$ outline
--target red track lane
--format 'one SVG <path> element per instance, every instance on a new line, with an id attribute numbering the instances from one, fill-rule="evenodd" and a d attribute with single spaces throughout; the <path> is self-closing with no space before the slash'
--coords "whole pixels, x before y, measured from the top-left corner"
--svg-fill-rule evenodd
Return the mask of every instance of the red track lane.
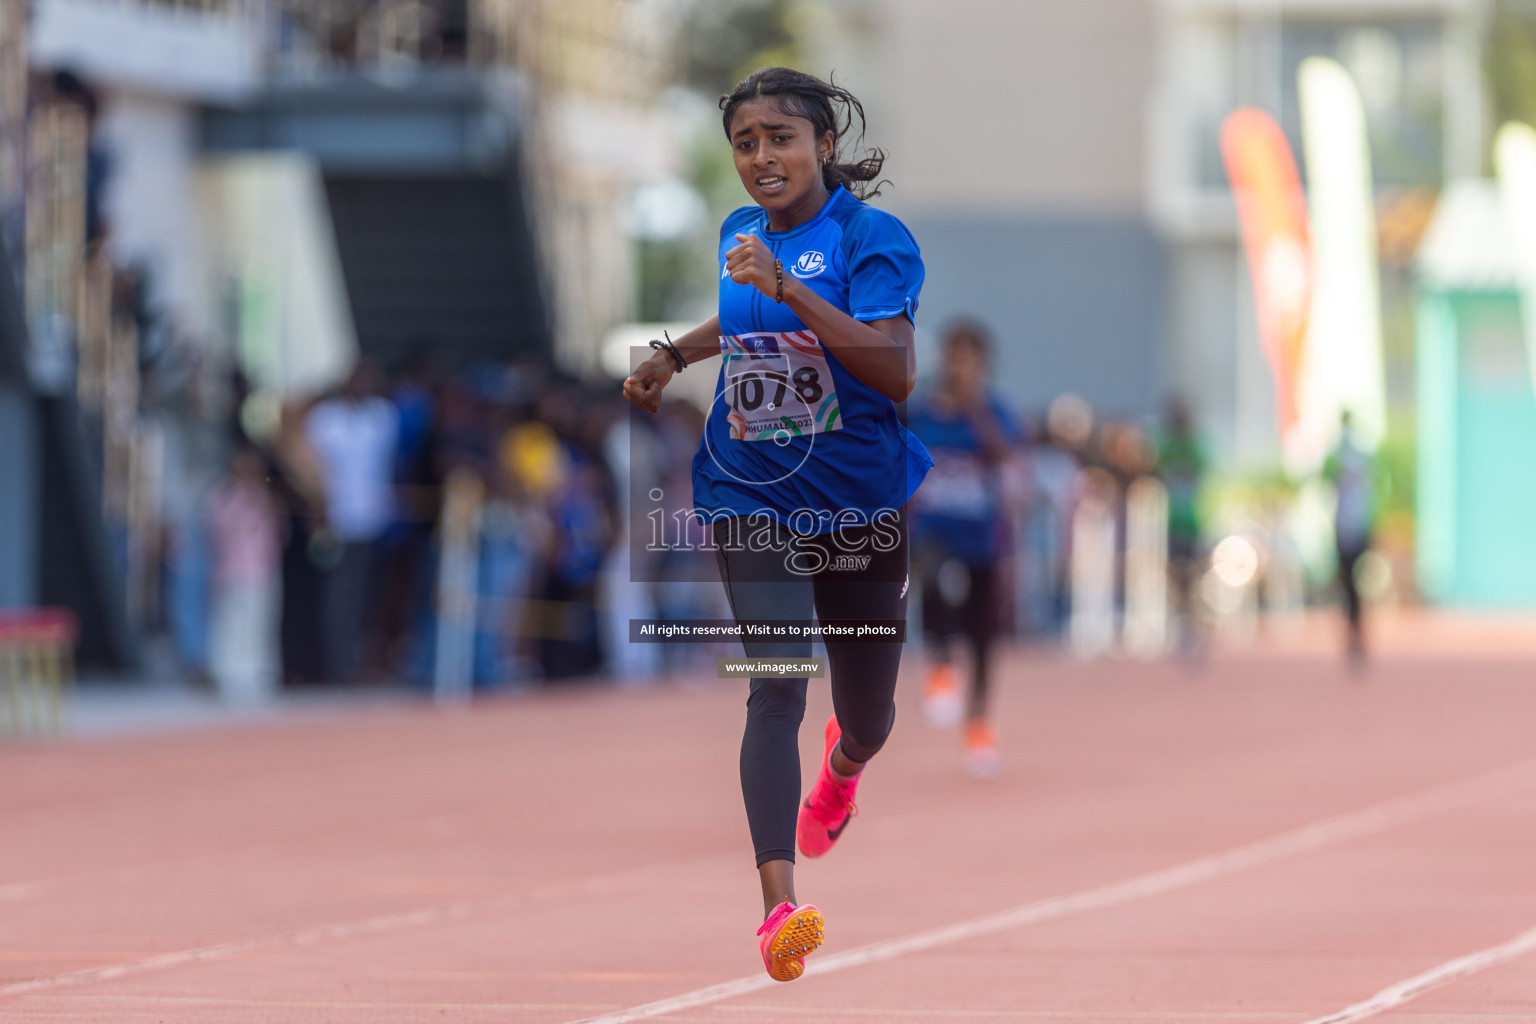
<path id="1" fill-rule="evenodd" d="M 977 784 L 961 773 L 957 735 L 927 731 L 916 712 L 916 674 L 905 680 L 898 729 L 861 789 L 861 814 L 833 855 L 800 868 L 800 896 L 827 912 L 828 944 L 800 982 L 745 990 L 649 1019 L 719 1022 L 978 1021 L 1307 1022 L 1357 1003 L 1390 986 L 1536 927 L 1536 685 L 1514 647 L 1457 659 L 1417 647 L 1354 679 L 1327 657 L 1221 657 L 1199 675 L 1175 666 L 1005 658 L 998 709 L 1009 762 L 999 780 Z M 136 1022 L 567 1022 L 602 1016 L 761 973 L 754 938 L 758 901 L 735 772 L 744 684 L 716 682 L 646 691 L 587 690 L 502 700 L 450 715 L 406 704 L 167 737 L 0 747 L 0 1020 Z M 970 931 L 898 956 L 829 970 L 863 947 L 1187 866 L 1340 815 L 1370 827 L 1168 885 L 989 931 Z M 1536 1020 L 1536 953 L 1452 981 L 1372 1019 L 1422 1022 Z M 829 712 L 824 684 L 813 688 L 811 727 Z M 1358 813 L 1385 804 L 1414 810 L 1385 820 Z M 805 728 L 803 753 L 814 764 L 820 728 Z"/>

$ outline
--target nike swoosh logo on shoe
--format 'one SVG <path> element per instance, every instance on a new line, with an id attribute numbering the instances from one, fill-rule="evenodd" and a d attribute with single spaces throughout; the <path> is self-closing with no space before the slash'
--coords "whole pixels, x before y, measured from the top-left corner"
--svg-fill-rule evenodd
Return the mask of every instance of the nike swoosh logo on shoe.
<path id="1" fill-rule="evenodd" d="M 851 820 L 852 815 L 848 813 L 836 829 L 828 830 L 828 838 L 833 841 L 837 840 Z"/>

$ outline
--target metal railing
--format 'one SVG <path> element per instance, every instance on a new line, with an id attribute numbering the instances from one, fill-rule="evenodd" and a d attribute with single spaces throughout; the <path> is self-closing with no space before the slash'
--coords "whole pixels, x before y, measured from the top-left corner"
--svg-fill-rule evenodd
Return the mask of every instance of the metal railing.
<path id="1" fill-rule="evenodd" d="M 114 0 L 119 7 L 164 10 L 187 15 L 237 17 L 246 15 L 259 6 L 259 0 Z"/>

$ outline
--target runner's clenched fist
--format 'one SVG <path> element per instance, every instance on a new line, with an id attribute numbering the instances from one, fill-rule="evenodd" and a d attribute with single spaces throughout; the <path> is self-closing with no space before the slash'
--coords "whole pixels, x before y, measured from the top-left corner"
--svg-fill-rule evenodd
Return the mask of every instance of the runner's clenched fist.
<path id="1" fill-rule="evenodd" d="M 623 383 L 623 396 L 647 412 L 658 412 L 661 401 L 662 391 L 675 372 L 675 368 L 665 353 L 658 351 L 650 358 L 641 363 Z"/>
<path id="2" fill-rule="evenodd" d="M 737 233 L 734 237 L 742 243 L 728 252 L 726 256 L 726 267 L 732 280 L 739 284 L 749 284 L 757 288 L 770 299 L 778 300 L 779 281 L 775 266 L 775 258 L 758 235 Z"/>

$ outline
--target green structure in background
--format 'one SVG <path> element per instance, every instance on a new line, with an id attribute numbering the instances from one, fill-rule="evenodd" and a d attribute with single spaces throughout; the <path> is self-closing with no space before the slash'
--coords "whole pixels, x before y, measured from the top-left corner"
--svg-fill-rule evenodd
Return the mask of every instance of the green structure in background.
<path id="1" fill-rule="evenodd" d="M 1420 588 L 1427 599 L 1437 604 L 1489 608 L 1536 608 L 1536 399 L 1522 331 L 1516 259 L 1496 186 L 1486 181 L 1454 183 L 1444 194 L 1418 254 L 1419 292 L 1417 323 L 1417 566 Z"/>

